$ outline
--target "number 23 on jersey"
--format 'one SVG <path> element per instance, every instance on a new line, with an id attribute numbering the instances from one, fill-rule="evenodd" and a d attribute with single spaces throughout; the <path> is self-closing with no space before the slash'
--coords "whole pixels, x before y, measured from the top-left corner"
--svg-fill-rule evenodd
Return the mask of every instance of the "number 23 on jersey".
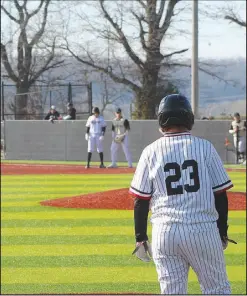
<path id="1" fill-rule="evenodd" d="M 174 170 L 175 174 L 169 174 L 169 176 L 167 176 L 165 180 L 167 191 L 168 196 L 173 195 L 183 194 L 185 192 L 183 191 L 190 192 L 197 192 L 200 188 L 200 183 L 198 171 L 198 163 L 194 160 L 187 160 L 183 162 L 181 166 L 177 163 L 175 162 L 167 163 L 164 167 L 164 172 L 169 173 L 170 173 L 170 170 Z M 191 168 L 189 173 L 190 181 L 188 184 L 173 186 L 172 187 L 172 183 L 179 182 L 182 176 L 182 171 L 183 171 L 189 170 L 187 169 Z"/>

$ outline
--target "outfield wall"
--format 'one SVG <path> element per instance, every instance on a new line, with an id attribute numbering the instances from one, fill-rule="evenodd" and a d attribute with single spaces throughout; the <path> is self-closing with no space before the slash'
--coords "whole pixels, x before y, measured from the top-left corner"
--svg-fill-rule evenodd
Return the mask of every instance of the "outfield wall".
<path id="1" fill-rule="evenodd" d="M 6 152 L 5 158 L 11 160 L 53 160 L 84 161 L 87 157 L 87 142 L 85 139 L 85 120 L 71 121 L 57 121 L 54 125 L 48 121 L 23 121 L 12 120 L 4 122 L 4 132 Z M 223 161 L 226 162 L 226 153 L 224 144 L 226 136 L 232 143 L 232 138 L 228 131 L 230 125 L 230 121 L 208 121 L 200 120 L 195 122 L 192 134 L 196 136 L 202 137 L 212 142 L 215 146 Z M 146 120 L 144 121 L 131 121 L 130 142 L 130 148 L 134 163 L 138 160 L 141 152 L 144 147 L 161 136 L 158 130 L 158 125 L 157 121 Z M 105 161 L 110 161 L 111 129 L 111 122 L 107 120 L 107 129 L 104 142 Z M 228 153 L 228 163 L 235 163 L 235 157 L 233 152 Z M 125 161 L 124 154 L 120 148 L 118 155 L 120 161 Z M 98 161 L 99 158 L 97 153 L 93 153 L 92 161 Z"/>

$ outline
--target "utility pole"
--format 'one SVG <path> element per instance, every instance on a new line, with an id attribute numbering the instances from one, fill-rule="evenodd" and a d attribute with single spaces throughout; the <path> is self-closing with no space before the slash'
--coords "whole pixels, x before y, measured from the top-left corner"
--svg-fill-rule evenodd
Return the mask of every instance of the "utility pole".
<path id="1" fill-rule="evenodd" d="M 199 90 L 199 86 L 198 67 L 198 0 L 193 0 L 192 5 L 192 39 L 192 53 L 191 74 L 191 94 L 192 108 L 195 118 L 197 119 L 199 114 L 198 113 Z"/>

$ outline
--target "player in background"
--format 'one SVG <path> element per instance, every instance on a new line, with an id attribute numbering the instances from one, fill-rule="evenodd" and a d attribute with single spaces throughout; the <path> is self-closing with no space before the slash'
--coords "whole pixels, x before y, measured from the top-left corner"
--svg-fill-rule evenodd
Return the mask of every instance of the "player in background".
<path id="1" fill-rule="evenodd" d="M 59 120 L 60 118 L 60 113 L 57 111 L 55 106 L 53 105 L 52 105 L 48 113 L 47 114 L 44 119 L 47 120 L 48 120 L 53 123 L 54 123 L 54 120 Z"/>
<path id="2" fill-rule="evenodd" d="M 158 112 L 158 118 L 162 137 L 145 148 L 142 153 L 133 178 L 129 193 L 135 197 L 134 206 L 134 212 L 136 247 L 133 253 L 140 259 L 144 261 L 150 261 L 152 256 L 155 263 L 161 290 L 161 294 L 187 294 L 188 273 L 191 266 L 195 272 L 203 294 L 222 294 L 227 295 L 231 293 L 230 285 L 227 276 L 223 250 L 227 247 L 229 241 L 236 243 L 227 237 L 228 224 L 228 201 L 226 191 L 233 186 L 225 170 L 221 160 L 213 145 L 206 140 L 192 136 L 190 131 L 194 123 L 194 116 L 189 102 L 183 95 L 173 94 L 162 99 Z M 147 230 L 147 221 L 149 209 L 151 207 L 152 239 L 152 249 L 148 241 Z"/>
<path id="3" fill-rule="evenodd" d="M 76 109 L 74 107 L 72 102 L 69 102 L 67 105 L 67 115 L 62 118 L 65 120 L 75 120 L 76 118 Z"/>
<path id="4" fill-rule="evenodd" d="M 233 135 L 233 137 L 234 145 L 237 150 L 238 155 L 238 159 L 240 162 L 244 162 L 245 158 L 246 146 L 246 121 L 242 121 L 239 113 L 235 113 L 234 116 L 234 120 L 232 121 L 229 133 Z M 238 148 L 237 145 L 237 141 L 238 143 Z"/>
<path id="5" fill-rule="evenodd" d="M 92 154 L 96 145 L 97 151 L 99 154 L 101 163 L 99 167 L 101 168 L 105 168 L 103 160 L 103 144 L 104 136 L 106 129 L 106 124 L 103 116 L 101 115 L 98 107 L 93 108 L 93 115 L 90 116 L 87 121 L 86 126 L 86 131 L 85 138 L 88 142 L 88 156 L 86 168 L 89 168 Z"/>
<path id="6" fill-rule="evenodd" d="M 123 151 L 125 155 L 128 165 L 129 168 L 132 168 L 132 160 L 131 155 L 129 149 L 129 141 L 128 134 L 130 130 L 130 125 L 128 120 L 123 118 L 122 113 L 122 109 L 118 108 L 115 113 L 116 117 L 113 119 L 112 124 L 112 134 L 111 155 L 111 159 L 112 163 L 107 167 L 110 168 L 116 168 L 117 166 L 117 153 L 120 146 L 122 146 Z"/>

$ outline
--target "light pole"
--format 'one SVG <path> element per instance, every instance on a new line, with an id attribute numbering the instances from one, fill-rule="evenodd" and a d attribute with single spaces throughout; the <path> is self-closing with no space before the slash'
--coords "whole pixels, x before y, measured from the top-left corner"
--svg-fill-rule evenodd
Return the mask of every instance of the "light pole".
<path id="1" fill-rule="evenodd" d="M 198 0 L 193 0 L 192 5 L 192 39 L 192 52 L 191 73 L 191 94 L 192 108 L 194 115 L 197 120 L 198 116 L 198 110 L 199 92 L 199 88 L 198 67 Z"/>

